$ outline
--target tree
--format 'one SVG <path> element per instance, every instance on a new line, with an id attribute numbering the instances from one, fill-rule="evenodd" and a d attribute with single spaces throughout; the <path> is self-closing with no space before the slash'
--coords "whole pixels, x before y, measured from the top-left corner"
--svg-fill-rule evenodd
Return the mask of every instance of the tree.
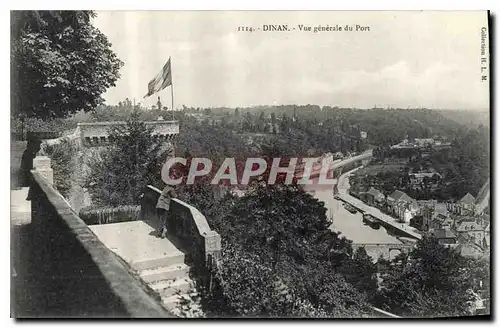
<path id="1" fill-rule="evenodd" d="M 286 285 L 273 271 L 273 270 L 260 260 L 258 255 L 245 251 L 240 248 L 226 245 L 223 249 L 223 258 L 216 269 L 214 282 L 212 290 L 203 300 L 209 316 L 214 317 L 305 317 L 316 318 L 332 316 L 325 311 L 300 298 L 291 287 Z"/>
<path id="2" fill-rule="evenodd" d="M 257 127 L 257 132 L 266 132 L 265 130 L 266 126 L 266 122 L 265 115 L 263 111 L 261 111 L 258 118 L 257 119 L 256 125 Z"/>
<path id="3" fill-rule="evenodd" d="M 368 305 L 365 298 L 357 289 L 347 282 L 343 276 L 337 273 L 333 273 L 329 275 L 320 275 L 310 272 L 310 276 L 306 283 L 309 285 L 309 292 L 313 299 L 312 304 L 319 306 L 333 317 L 340 318 L 350 317 L 353 318 L 359 318 L 365 316 L 368 311 Z"/>
<path id="4" fill-rule="evenodd" d="M 399 315 L 417 317 L 446 317 L 470 314 L 470 302 L 472 298 L 471 292 L 474 288 L 473 282 L 470 278 L 467 259 L 461 256 L 456 250 L 446 247 L 433 238 L 424 238 L 418 242 L 417 247 L 407 257 L 400 257 L 391 263 L 392 269 L 390 273 L 384 277 L 379 295 L 377 295 L 377 305 Z"/>
<path id="5" fill-rule="evenodd" d="M 276 124 L 276 115 L 273 111 L 271 114 L 271 122 L 273 125 Z"/>
<path id="6" fill-rule="evenodd" d="M 109 138 L 113 141 L 112 145 L 96 159 L 89 163 L 90 171 L 86 179 L 85 184 L 91 195 L 94 204 L 112 206 L 138 204 L 140 194 L 147 184 L 158 186 L 161 184 L 161 166 L 166 156 L 166 151 L 160 141 L 155 141 L 151 136 L 152 128 L 148 128 L 145 123 L 139 121 L 139 113 L 133 113 L 125 126 L 113 128 L 110 132 Z"/>
<path id="7" fill-rule="evenodd" d="M 97 15 L 91 11 L 12 11 L 11 16 L 12 24 L 11 37 L 12 41 L 11 52 L 11 79 L 12 83 L 11 104 L 14 113 L 43 118 L 54 117 L 62 117 L 80 110 L 90 111 L 103 101 L 101 95 L 109 87 L 114 85 L 119 76 L 119 69 L 123 64 L 111 49 L 111 45 L 104 34 L 91 24 L 91 20 Z"/>
<path id="8" fill-rule="evenodd" d="M 376 294 L 377 288 L 377 279 L 376 281 L 377 266 L 372 259 L 367 253 L 364 247 L 360 247 L 355 252 L 352 260 L 342 267 L 342 272 L 347 281 L 353 285 L 358 291 L 366 293 L 370 299 Z"/>
<path id="9" fill-rule="evenodd" d="M 258 304 L 258 299 L 275 300 L 273 296 L 263 295 L 264 291 L 269 289 L 268 285 L 278 282 L 299 299 L 309 303 L 316 309 L 327 309 L 328 316 L 347 316 L 349 312 L 355 317 L 365 310 L 366 302 L 365 296 L 343 278 L 340 273 L 340 267 L 347 264 L 352 254 L 350 242 L 329 230 L 324 205 L 298 187 L 279 185 L 266 187 L 254 186 L 243 198 L 234 198 L 225 215 L 215 221 L 213 216 L 208 217 L 209 222 L 221 235 L 223 243 L 223 261 L 222 267 L 230 265 L 235 269 L 225 275 L 226 285 L 236 288 L 238 284 L 244 284 L 233 291 L 226 290 L 225 293 L 233 293 L 238 303 L 247 302 Z M 270 310 L 270 305 L 263 305 L 266 310 L 281 316 L 290 315 L 291 311 L 281 307 Z M 231 259 L 226 258 L 230 253 L 224 252 L 228 248 L 244 249 L 247 255 L 231 255 Z M 263 268 L 261 273 L 254 272 L 253 265 Z M 244 303 L 247 311 L 252 312 L 250 304 Z M 334 300 L 326 296 L 332 293 L 336 295 Z M 261 285 L 251 282 L 264 279 Z M 253 261 L 247 261 L 244 257 L 251 257 Z M 331 274 L 338 271 L 336 275 Z"/>

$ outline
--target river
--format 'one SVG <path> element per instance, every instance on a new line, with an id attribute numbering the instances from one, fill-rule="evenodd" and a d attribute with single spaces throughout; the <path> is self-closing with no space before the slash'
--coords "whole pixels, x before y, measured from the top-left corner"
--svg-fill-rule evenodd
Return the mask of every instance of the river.
<path id="1" fill-rule="evenodd" d="M 327 209 L 327 218 L 333 218 L 331 229 L 341 233 L 341 235 L 353 241 L 353 243 L 402 243 L 396 237 L 389 234 L 383 226 L 378 229 L 375 229 L 363 223 L 361 213 L 358 212 L 354 214 L 351 213 L 345 209 L 341 200 L 334 199 L 333 191 L 332 188 L 326 188 L 313 185 L 307 185 L 304 189 L 312 194 L 317 199 L 324 202 L 325 206 Z"/>

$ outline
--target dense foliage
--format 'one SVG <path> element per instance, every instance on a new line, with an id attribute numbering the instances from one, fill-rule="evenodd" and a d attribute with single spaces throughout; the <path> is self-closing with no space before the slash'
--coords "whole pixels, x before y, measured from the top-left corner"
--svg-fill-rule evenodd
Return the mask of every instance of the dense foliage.
<path id="1" fill-rule="evenodd" d="M 430 147 L 426 149 L 391 149 L 387 147 L 377 147 L 373 152 L 374 158 L 368 167 L 355 173 L 351 180 L 352 187 L 361 191 L 366 191 L 371 187 L 375 187 L 387 194 L 391 193 L 397 189 L 403 191 L 415 199 L 435 199 L 439 201 L 456 201 L 468 193 L 476 196 L 481 187 L 490 176 L 490 153 L 489 130 L 484 126 L 480 125 L 473 129 L 459 129 L 451 142 L 449 149 L 434 149 Z M 424 178 L 420 184 L 416 185 L 411 183 L 411 174 L 419 172 L 435 172 L 432 176 Z M 377 170 L 376 167 L 383 167 L 383 170 Z M 398 168 L 391 170 L 390 166 Z"/>
<path id="2" fill-rule="evenodd" d="M 85 184 L 91 195 L 93 204 L 114 206 L 138 204 L 140 194 L 145 186 L 149 184 L 159 186 L 161 182 L 161 167 L 168 151 L 160 141 L 156 141 L 150 137 L 152 130 L 139 120 L 138 114 L 134 113 L 124 127 L 115 127 L 110 132 L 109 138 L 113 141 L 109 148 L 89 160 L 90 171 L 86 178 Z"/>
<path id="3" fill-rule="evenodd" d="M 51 166 L 53 170 L 54 180 L 54 186 L 64 197 L 68 198 L 73 185 L 76 163 L 76 157 L 78 150 L 76 145 L 67 139 L 62 139 L 62 141 L 53 145 L 45 145 L 43 151 L 47 156 L 51 158 Z"/>
<path id="4" fill-rule="evenodd" d="M 266 187 L 255 185 L 241 198 L 226 194 L 218 197 L 213 189 L 199 186 L 195 189 L 184 190 L 184 195 L 205 214 L 212 228 L 221 233 L 223 258 L 216 276 L 216 287 L 208 296 L 209 310 L 215 316 L 231 316 L 236 314 L 247 316 L 310 316 L 357 317 L 365 315 L 368 307 L 366 293 L 373 293 L 374 274 L 371 270 L 371 258 L 358 256 L 351 260 L 352 249 L 349 241 L 328 229 L 324 205 L 297 187 L 279 185 Z M 355 288 L 349 281 L 360 282 Z"/>
<path id="5" fill-rule="evenodd" d="M 218 125 L 240 132 L 263 133 L 273 133 L 273 129 L 265 126 L 278 125 L 277 133 L 282 133 L 291 128 L 298 128 L 317 138 L 323 138 L 331 144 L 334 138 L 338 148 L 342 137 L 343 151 L 355 147 L 358 140 L 352 132 L 352 128 L 356 127 L 367 133 L 371 145 L 379 146 L 388 146 L 399 142 L 407 135 L 417 138 L 424 138 L 436 135 L 442 135 L 452 138 L 462 126 L 452 118 L 460 116 L 460 112 L 446 112 L 428 109 L 384 109 L 380 108 L 366 109 L 342 108 L 326 106 L 322 107 L 314 105 L 286 105 L 282 106 L 258 106 L 250 108 L 212 108 L 208 109 L 192 108 L 185 108 L 186 113 L 195 113 L 208 120 L 215 120 Z"/>
<path id="6" fill-rule="evenodd" d="M 104 34 L 92 25 L 91 21 L 95 14 L 91 11 L 12 11 L 11 16 L 12 23 L 11 36 L 12 41 L 11 52 L 12 91 L 11 103 L 14 114 L 22 114 L 28 117 L 34 116 L 43 118 L 62 117 L 79 110 L 91 110 L 102 101 L 101 95 L 109 87 L 114 85 L 119 76 L 119 69 L 123 64 L 111 50 L 111 45 Z"/>
<path id="7" fill-rule="evenodd" d="M 439 243 L 436 239 L 424 238 L 417 244 L 417 248 L 408 255 L 401 256 L 391 263 L 391 269 L 384 275 L 380 293 L 377 296 L 377 305 L 399 315 L 407 317 L 441 317 L 460 316 L 466 314 L 471 314 L 471 303 L 474 299 L 472 291 L 477 289 L 478 280 L 483 280 L 483 284 L 489 284 L 488 263 L 463 257 L 457 251 Z"/>

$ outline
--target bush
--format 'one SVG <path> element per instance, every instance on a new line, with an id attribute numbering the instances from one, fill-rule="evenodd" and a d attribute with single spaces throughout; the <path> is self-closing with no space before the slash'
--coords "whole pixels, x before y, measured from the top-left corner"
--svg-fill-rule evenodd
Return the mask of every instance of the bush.
<path id="1" fill-rule="evenodd" d="M 108 224 L 122 222 L 134 221 L 139 219 L 140 211 L 140 206 L 120 206 L 116 207 L 95 207 L 85 208 L 79 211 L 79 215 L 82 220 L 88 225 L 103 224 Z"/>
<path id="2" fill-rule="evenodd" d="M 237 248 L 226 246 L 223 251 L 223 257 L 214 273 L 214 282 L 212 290 L 208 297 L 204 299 L 208 315 L 218 317 L 234 316 L 251 317 L 328 317 L 326 312 L 313 306 L 310 302 L 299 298 L 290 286 L 285 285 L 281 278 L 255 254 Z"/>
<path id="3" fill-rule="evenodd" d="M 54 187 L 66 198 L 68 198 L 71 190 L 72 184 L 75 183 L 73 175 L 76 165 L 76 157 L 78 149 L 76 145 L 67 139 L 63 138 L 59 143 L 51 145 L 44 145 L 42 151 L 45 154 L 52 159 L 51 165 L 53 170 L 54 180 Z"/>
<path id="4" fill-rule="evenodd" d="M 87 162 L 90 171 L 85 178 L 84 185 L 89 191 L 94 204 L 108 206 L 139 204 L 139 196 L 147 184 L 161 186 L 161 165 L 165 155 L 162 149 L 162 141 L 158 141 L 151 138 L 151 129 L 139 120 L 139 114 L 134 112 L 124 127 L 114 127 L 110 132 L 110 140 L 114 140 L 110 148 L 90 158 Z"/>

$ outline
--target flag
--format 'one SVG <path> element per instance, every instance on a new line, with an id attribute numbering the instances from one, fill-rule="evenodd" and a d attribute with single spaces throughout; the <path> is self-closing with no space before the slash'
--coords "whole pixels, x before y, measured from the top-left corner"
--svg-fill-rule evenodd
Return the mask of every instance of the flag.
<path id="1" fill-rule="evenodd" d="M 172 85 L 172 81 L 171 62 L 170 57 L 169 59 L 162 69 L 148 84 L 148 93 L 143 97 L 145 98 L 150 96 L 157 92 L 158 92 L 164 89 L 168 86 Z"/>

